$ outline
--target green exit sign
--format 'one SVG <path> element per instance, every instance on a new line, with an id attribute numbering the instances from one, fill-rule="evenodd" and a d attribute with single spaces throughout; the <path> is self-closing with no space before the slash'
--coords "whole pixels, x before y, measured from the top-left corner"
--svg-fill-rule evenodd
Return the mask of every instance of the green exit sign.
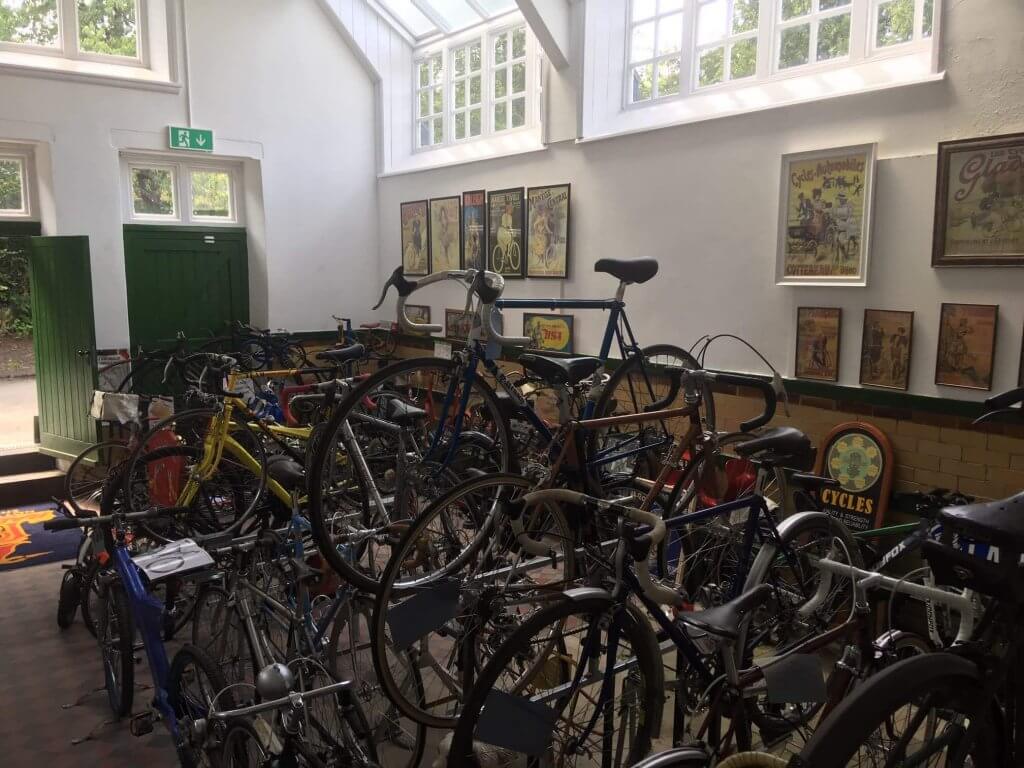
<path id="1" fill-rule="evenodd" d="M 169 126 L 169 147 L 173 149 L 209 152 L 213 152 L 213 131 L 210 130 Z"/>

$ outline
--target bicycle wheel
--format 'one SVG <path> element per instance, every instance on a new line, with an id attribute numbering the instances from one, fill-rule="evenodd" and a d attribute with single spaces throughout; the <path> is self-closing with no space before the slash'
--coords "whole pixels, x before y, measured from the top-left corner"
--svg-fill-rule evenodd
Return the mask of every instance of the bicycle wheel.
<path id="1" fill-rule="evenodd" d="M 646 618 L 605 598 L 580 597 L 556 602 L 532 616 L 513 633 L 488 663 L 469 694 L 452 739 L 448 768 L 476 766 L 474 749 L 487 744 L 487 766 L 528 764 L 526 758 L 549 765 L 615 768 L 631 766 L 650 752 L 652 735 L 660 718 L 664 682 L 658 646 Z M 603 683 L 610 674 L 611 695 L 602 696 Z M 608 651 L 613 632 L 618 643 L 611 659 Z M 557 634 L 561 642 L 552 647 L 550 635 Z M 534 670 L 527 679 L 520 674 L 526 668 Z M 577 670 L 587 670 L 590 674 L 578 675 Z"/>
<path id="2" fill-rule="evenodd" d="M 509 245 L 508 259 L 509 261 L 510 271 L 514 273 L 521 271 L 521 254 L 519 246 L 514 240 Z"/>
<path id="3" fill-rule="evenodd" d="M 200 650 L 217 665 L 226 684 L 254 684 L 256 672 L 253 652 L 249 636 L 242 618 L 226 590 L 218 586 L 207 586 L 202 591 L 197 601 L 192 628 L 192 645 Z M 252 689 L 238 688 L 251 691 L 238 703 L 247 703 Z"/>
<path id="4" fill-rule="evenodd" d="M 73 622 L 81 600 L 83 579 L 81 569 L 77 565 L 64 572 L 59 592 L 57 614 L 57 623 L 59 628 L 64 629 L 70 627 Z"/>
<path id="5" fill-rule="evenodd" d="M 537 608 L 538 601 L 571 585 L 575 580 L 574 531 L 557 505 L 538 506 L 523 512 L 523 533 L 550 554 L 530 570 L 518 568 L 535 557 L 522 551 L 502 511 L 534 486 L 527 478 L 508 474 L 495 474 L 465 481 L 430 505 L 409 526 L 392 549 L 392 558 L 383 572 L 373 614 L 373 660 L 384 690 L 403 714 L 424 725 L 441 728 L 453 727 L 469 684 L 497 648 Z M 409 687 L 403 666 L 394 666 L 394 656 L 386 650 L 395 647 L 411 652 L 421 671 L 423 692 Z"/>
<path id="6" fill-rule="evenodd" d="M 211 768 L 218 768 L 221 764 L 220 744 L 214 743 L 205 748 L 196 738 L 187 738 L 194 733 L 191 727 L 198 720 L 208 718 L 211 712 L 235 709 L 235 701 L 217 665 L 199 648 L 186 644 L 173 656 L 167 682 L 168 703 L 175 713 L 179 728 L 186 737 L 178 747 L 180 757 L 184 758 L 182 763 Z M 217 725 L 207 719 L 207 727 L 213 728 Z"/>
<path id="7" fill-rule="evenodd" d="M 496 245 L 493 250 L 490 269 L 499 274 L 503 274 L 505 263 L 505 252 L 500 245 Z"/>
<path id="8" fill-rule="evenodd" d="M 384 691 L 374 667 L 371 646 L 371 627 L 372 603 L 362 595 L 347 596 L 332 624 L 327 656 L 329 668 L 335 679 L 352 681 L 354 694 L 365 711 L 381 768 L 418 768 L 425 749 L 427 731 L 425 726 L 404 717 Z M 421 698 L 423 690 L 422 676 L 414 658 L 408 651 L 399 651 L 390 645 L 385 651 L 389 658 L 388 669 L 399 671 L 395 674 L 405 697 Z"/>
<path id="9" fill-rule="evenodd" d="M 846 698 L 816 730 L 794 765 L 812 768 L 844 768 L 848 766 L 948 766 L 949 755 L 961 748 L 967 725 L 979 719 L 983 722 L 975 740 L 967 749 L 967 761 L 962 765 L 972 768 L 1003 768 L 1011 764 L 1005 749 L 1002 718 L 997 706 L 984 693 L 982 675 L 974 664 L 961 657 L 947 653 L 934 653 L 913 657 L 897 663 L 867 681 Z"/>
<path id="10" fill-rule="evenodd" d="M 64 499 L 72 508 L 76 516 L 93 516 L 98 514 L 104 483 L 110 471 L 127 459 L 131 452 L 126 443 L 118 441 L 106 441 L 92 445 L 80 453 L 70 465 L 64 479 Z"/>
<path id="11" fill-rule="evenodd" d="M 97 620 L 97 636 L 103 662 L 105 684 L 110 708 L 116 717 L 120 718 L 131 713 L 134 691 L 134 628 L 127 596 L 119 580 L 113 579 L 102 588 L 100 610 Z"/>
<path id="12" fill-rule="evenodd" d="M 231 722 L 224 736 L 220 759 L 222 768 L 262 768 L 271 764 L 272 755 L 266 740 L 249 721 L 238 719 Z"/>
<path id="13" fill-rule="evenodd" d="M 493 471 L 509 471 L 512 464 L 510 429 L 491 387 L 477 376 L 467 389 L 460 364 L 447 360 L 424 358 L 400 361 L 375 373 L 355 388 L 335 410 L 316 447 L 308 480 L 309 498 L 308 514 L 318 547 L 331 568 L 357 588 L 376 593 L 382 571 L 390 553 L 390 542 L 378 530 L 408 518 L 466 477 Z M 463 398 L 468 403 L 460 432 L 455 431 L 456 413 Z M 449 410 L 442 405 L 447 394 L 454 395 Z"/>

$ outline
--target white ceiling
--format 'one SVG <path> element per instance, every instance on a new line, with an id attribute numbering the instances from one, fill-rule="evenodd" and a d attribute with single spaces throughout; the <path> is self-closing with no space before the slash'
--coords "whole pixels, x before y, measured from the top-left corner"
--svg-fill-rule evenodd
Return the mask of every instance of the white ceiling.
<path id="1" fill-rule="evenodd" d="M 418 42 L 440 35 L 451 35 L 517 9 L 515 0 L 375 0 L 387 13 L 391 22 L 407 35 Z"/>

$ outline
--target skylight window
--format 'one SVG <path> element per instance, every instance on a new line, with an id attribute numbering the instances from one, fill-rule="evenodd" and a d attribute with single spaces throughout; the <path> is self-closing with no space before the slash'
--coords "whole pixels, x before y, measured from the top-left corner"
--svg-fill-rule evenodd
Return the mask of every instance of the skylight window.
<path id="1" fill-rule="evenodd" d="M 516 9 L 515 0 L 377 0 L 402 30 L 417 42 L 441 35 L 452 35 L 488 21 Z"/>

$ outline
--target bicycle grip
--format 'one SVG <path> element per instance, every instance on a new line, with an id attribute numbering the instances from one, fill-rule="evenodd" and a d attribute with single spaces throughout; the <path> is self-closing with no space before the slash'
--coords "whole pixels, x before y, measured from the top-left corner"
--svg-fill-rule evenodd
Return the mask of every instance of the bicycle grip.
<path id="1" fill-rule="evenodd" d="M 990 397 L 984 401 L 984 405 L 988 408 L 994 410 L 1008 408 L 1024 401 L 1024 387 L 1018 387 Z"/>
<path id="2" fill-rule="evenodd" d="M 765 406 L 761 415 L 740 424 L 740 430 L 745 433 L 763 426 L 771 421 L 776 412 L 777 398 L 773 384 L 758 377 L 728 373 L 716 373 L 714 380 L 718 382 L 753 388 L 759 390 L 764 399 Z"/>
<path id="3" fill-rule="evenodd" d="M 55 532 L 80 527 L 81 521 L 74 518 L 61 517 L 43 522 L 44 530 Z"/>

